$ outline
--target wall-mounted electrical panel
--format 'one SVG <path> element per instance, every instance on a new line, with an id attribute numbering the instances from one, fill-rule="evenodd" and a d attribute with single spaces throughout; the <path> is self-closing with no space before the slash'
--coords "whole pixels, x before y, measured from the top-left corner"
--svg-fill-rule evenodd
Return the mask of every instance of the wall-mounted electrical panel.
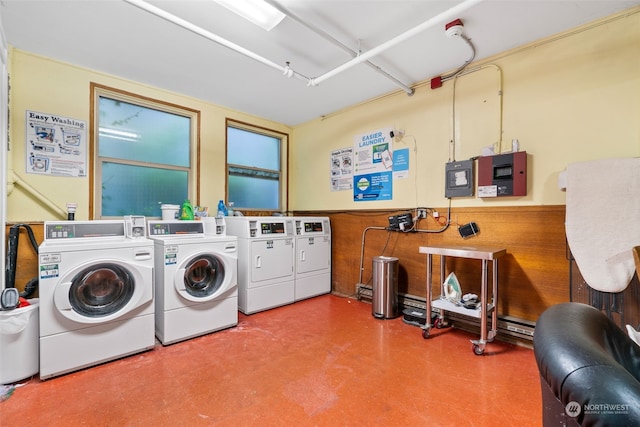
<path id="1" fill-rule="evenodd" d="M 527 192 L 527 154 L 524 150 L 500 155 L 478 157 L 478 197 L 485 198 L 491 197 L 514 196 L 525 196 Z"/>
<path id="2" fill-rule="evenodd" d="M 474 179 L 473 160 L 466 160 L 464 161 L 460 161 L 450 162 L 446 164 L 445 191 L 445 197 L 449 198 L 456 197 L 460 197 L 473 196 L 474 192 Z"/>

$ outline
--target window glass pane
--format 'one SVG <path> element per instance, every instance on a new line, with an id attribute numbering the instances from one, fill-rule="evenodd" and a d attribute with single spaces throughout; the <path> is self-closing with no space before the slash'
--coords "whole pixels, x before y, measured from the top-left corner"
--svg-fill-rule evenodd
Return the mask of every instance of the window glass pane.
<path id="1" fill-rule="evenodd" d="M 228 166 L 229 175 L 244 175 L 254 177 L 269 179 L 278 180 L 280 176 L 278 172 L 267 171 L 263 170 L 258 170 Z"/>
<path id="2" fill-rule="evenodd" d="M 102 166 L 102 216 L 145 215 L 143 216 L 161 217 L 160 203 L 175 204 L 181 204 L 188 193 L 188 181 L 187 172 L 140 166 L 136 166 L 104 162 Z"/>
<path id="3" fill-rule="evenodd" d="M 243 176 L 229 175 L 228 180 L 228 193 L 229 201 L 234 203 L 236 209 L 246 208 L 270 210 L 279 210 L 278 198 L 279 194 L 279 181 L 277 180 Z"/>
<path id="4" fill-rule="evenodd" d="M 190 127 L 190 118 L 104 97 L 99 97 L 99 151 L 98 156 L 130 160 L 142 162 L 166 164 L 183 167 L 189 167 Z"/>
<path id="5" fill-rule="evenodd" d="M 227 127 L 227 134 L 228 141 L 227 148 L 227 163 L 258 168 L 275 170 L 280 171 L 280 139 L 232 127 Z"/>

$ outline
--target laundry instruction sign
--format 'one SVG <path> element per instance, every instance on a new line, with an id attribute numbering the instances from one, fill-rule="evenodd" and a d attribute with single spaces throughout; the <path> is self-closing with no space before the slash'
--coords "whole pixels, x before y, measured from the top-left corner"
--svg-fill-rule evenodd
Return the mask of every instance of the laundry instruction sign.
<path id="1" fill-rule="evenodd" d="M 391 128 L 384 128 L 354 137 L 354 165 L 353 188 L 354 201 L 392 200 L 393 162 L 391 132 Z"/>
<path id="2" fill-rule="evenodd" d="M 353 153 L 354 151 L 352 147 L 342 148 L 331 152 L 330 160 L 331 170 L 331 191 L 353 190 Z"/>
<path id="3" fill-rule="evenodd" d="M 25 133 L 26 141 L 26 173 L 79 177 L 85 177 L 87 164 L 86 121 L 61 116 L 53 114 L 43 113 L 26 110 L 26 129 Z"/>

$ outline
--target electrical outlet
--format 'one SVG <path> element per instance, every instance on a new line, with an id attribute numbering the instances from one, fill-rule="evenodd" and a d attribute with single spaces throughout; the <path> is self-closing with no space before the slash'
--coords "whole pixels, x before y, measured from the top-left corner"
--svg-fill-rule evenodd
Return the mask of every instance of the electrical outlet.
<path id="1" fill-rule="evenodd" d="M 417 209 L 417 217 L 421 219 L 423 219 L 427 217 L 427 213 L 426 209 Z"/>

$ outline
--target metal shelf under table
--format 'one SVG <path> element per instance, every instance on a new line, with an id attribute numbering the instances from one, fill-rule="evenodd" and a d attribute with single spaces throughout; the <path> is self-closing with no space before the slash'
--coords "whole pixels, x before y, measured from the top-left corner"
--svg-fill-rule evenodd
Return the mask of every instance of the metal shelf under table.
<path id="1" fill-rule="evenodd" d="M 436 327 L 443 325 L 444 311 L 450 311 L 480 319 L 480 340 L 471 340 L 473 352 L 477 355 L 483 354 L 486 343 L 493 341 L 497 332 L 497 315 L 498 279 L 498 259 L 506 254 L 506 249 L 502 248 L 462 246 L 419 246 L 419 253 L 427 254 L 426 279 L 426 298 L 427 302 L 426 307 L 426 322 L 422 332 L 424 338 L 429 337 L 430 329 L 434 326 L 431 322 L 432 308 L 438 308 L 440 312 Z M 480 308 L 476 310 L 466 309 L 444 298 L 444 290 L 442 286 L 445 279 L 446 260 L 447 256 L 454 257 L 481 260 L 482 266 Z M 440 273 L 441 295 L 439 299 L 433 299 L 431 294 L 432 274 L 432 255 L 440 255 Z M 492 262 L 492 288 L 491 301 L 488 301 L 488 262 Z M 488 318 L 491 314 L 491 330 L 488 332 Z"/>

